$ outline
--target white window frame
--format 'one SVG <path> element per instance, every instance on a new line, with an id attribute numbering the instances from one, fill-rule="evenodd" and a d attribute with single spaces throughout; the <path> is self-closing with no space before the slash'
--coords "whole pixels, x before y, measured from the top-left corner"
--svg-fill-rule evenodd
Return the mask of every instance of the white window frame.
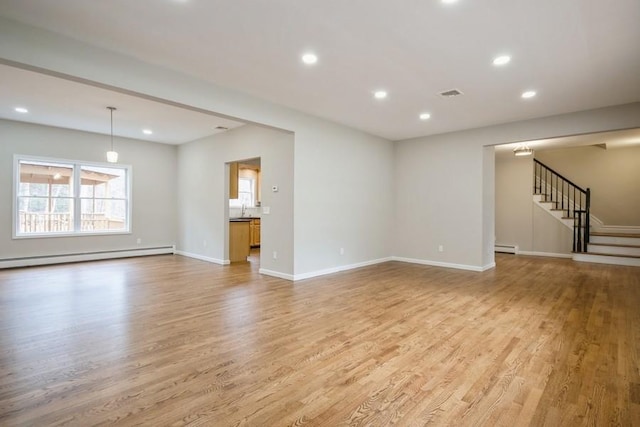
<path id="1" fill-rule="evenodd" d="M 13 165 L 13 184 L 12 235 L 13 239 L 20 239 L 87 236 L 132 234 L 132 169 L 131 165 L 84 161 L 55 158 L 15 154 Z M 67 164 L 73 167 L 73 186 L 75 193 L 70 197 L 73 199 L 74 219 L 74 231 L 64 232 L 32 233 L 19 233 L 19 215 L 18 211 L 19 207 L 18 199 L 20 184 L 20 162 L 24 161 L 45 162 Z M 126 189 L 127 197 L 125 198 L 126 208 L 126 224 L 125 229 L 114 230 L 88 231 L 80 231 L 81 205 L 81 168 L 86 166 L 91 167 L 113 168 L 122 169 L 126 172 Z"/>
<path id="2" fill-rule="evenodd" d="M 246 205 L 244 206 L 248 208 L 252 208 L 256 207 L 257 194 L 257 183 L 255 178 L 240 177 L 237 181 L 244 180 L 250 181 L 251 188 L 251 192 L 250 192 L 252 200 L 250 205 Z M 240 201 L 240 198 L 236 199 L 230 199 L 229 207 L 234 208 L 241 208 L 243 205 Z M 240 193 L 240 190 L 237 191 Z"/>

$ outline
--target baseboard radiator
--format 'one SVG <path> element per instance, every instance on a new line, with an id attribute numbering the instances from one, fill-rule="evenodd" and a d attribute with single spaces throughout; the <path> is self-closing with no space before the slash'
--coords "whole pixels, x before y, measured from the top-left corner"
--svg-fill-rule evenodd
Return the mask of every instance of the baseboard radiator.
<path id="1" fill-rule="evenodd" d="M 495 252 L 506 253 L 517 254 L 518 252 L 518 246 L 514 245 L 495 244 Z"/>
<path id="2" fill-rule="evenodd" d="M 175 254 L 175 246 L 165 246 L 127 249 L 117 250 L 74 253 L 11 258 L 0 259 L 0 269 L 43 265 L 78 262 L 102 260 L 153 255 L 170 254 Z"/>

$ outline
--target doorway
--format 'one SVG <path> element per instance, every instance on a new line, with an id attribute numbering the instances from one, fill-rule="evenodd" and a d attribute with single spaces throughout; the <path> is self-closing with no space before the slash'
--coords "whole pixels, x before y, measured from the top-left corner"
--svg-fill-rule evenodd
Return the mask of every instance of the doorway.
<path id="1" fill-rule="evenodd" d="M 228 207 L 229 229 L 229 258 L 232 263 L 249 262 L 253 267 L 258 268 L 260 264 L 261 230 L 262 179 L 261 158 L 257 157 L 234 161 L 229 164 L 229 194 Z"/>

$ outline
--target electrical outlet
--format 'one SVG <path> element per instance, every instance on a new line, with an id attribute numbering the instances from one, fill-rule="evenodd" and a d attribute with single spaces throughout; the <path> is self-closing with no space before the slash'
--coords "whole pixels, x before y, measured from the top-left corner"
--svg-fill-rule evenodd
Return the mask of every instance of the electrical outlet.
<path id="1" fill-rule="evenodd" d="M 207 241 L 205 240 L 203 240 L 203 247 L 206 247 L 207 245 Z"/>
<path id="2" fill-rule="evenodd" d="M 136 242 L 138 245 L 142 243 L 142 239 L 141 238 L 137 238 Z"/>
<path id="3" fill-rule="evenodd" d="M 273 259 L 276 260 L 278 255 L 276 251 L 273 251 Z"/>
<path id="4" fill-rule="evenodd" d="M 443 245 L 439 245 L 438 247 L 438 251 L 440 252 L 444 252 L 444 247 Z"/>
<path id="5" fill-rule="evenodd" d="M 340 248 L 339 253 L 341 254 L 339 255 L 344 255 L 345 251 L 344 252 L 344 248 Z"/>

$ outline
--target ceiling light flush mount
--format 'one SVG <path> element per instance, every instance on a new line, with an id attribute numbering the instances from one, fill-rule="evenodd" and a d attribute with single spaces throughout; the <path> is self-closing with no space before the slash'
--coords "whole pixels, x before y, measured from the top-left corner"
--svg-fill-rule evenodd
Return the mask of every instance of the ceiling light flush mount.
<path id="1" fill-rule="evenodd" d="M 318 59 L 317 55 L 316 55 L 312 53 L 305 53 L 302 57 L 303 64 L 304 63 L 308 65 L 312 65 L 317 63 Z"/>
<path id="2" fill-rule="evenodd" d="M 431 115 L 430 113 L 424 112 L 419 115 L 420 120 L 426 120 L 430 119 Z"/>
<path id="3" fill-rule="evenodd" d="M 382 90 L 378 90 L 374 92 L 374 97 L 377 99 L 385 99 L 388 95 L 388 93 L 386 91 Z"/>
<path id="4" fill-rule="evenodd" d="M 535 97 L 537 93 L 535 92 L 537 91 L 530 90 L 522 93 L 521 97 L 525 99 L 529 99 Z"/>
<path id="5" fill-rule="evenodd" d="M 110 163 L 117 163 L 118 159 L 118 154 L 115 150 L 114 152 L 113 133 L 113 111 L 117 110 L 116 109 L 115 107 L 108 107 L 106 108 L 110 110 L 110 121 L 111 125 L 110 130 L 110 140 L 111 142 L 110 149 L 111 150 L 106 153 L 107 161 Z"/>
<path id="6" fill-rule="evenodd" d="M 501 66 L 505 65 L 509 63 L 511 59 L 511 57 L 507 55 L 503 55 L 496 57 L 493 61 L 493 65 L 497 66 Z"/>
<path id="7" fill-rule="evenodd" d="M 442 3 L 447 4 L 452 4 L 457 2 L 459 0 L 441 0 Z"/>
<path id="8" fill-rule="evenodd" d="M 15 107 L 14 110 L 15 111 L 19 113 L 25 114 L 29 112 L 27 108 L 21 107 Z"/>
<path id="9" fill-rule="evenodd" d="M 153 133 L 154 132 L 150 129 L 143 129 L 142 133 L 143 132 L 146 135 L 152 135 Z"/>
<path id="10" fill-rule="evenodd" d="M 525 144 L 523 144 L 516 147 L 513 151 L 515 156 L 528 156 L 532 154 L 533 150 Z"/>

